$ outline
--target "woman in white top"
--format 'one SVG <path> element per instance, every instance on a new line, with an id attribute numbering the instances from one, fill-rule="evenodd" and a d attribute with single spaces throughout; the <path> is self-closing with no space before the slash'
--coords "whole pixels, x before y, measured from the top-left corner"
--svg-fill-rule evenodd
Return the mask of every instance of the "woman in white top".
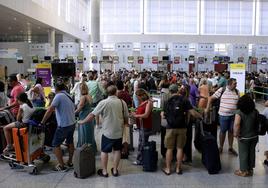
<path id="1" fill-rule="evenodd" d="M 6 153 L 13 150 L 12 137 L 11 132 L 12 134 L 12 128 L 18 128 L 25 127 L 29 120 L 31 116 L 35 110 L 32 104 L 28 98 L 26 93 L 22 93 L 18 95 L 17 99 L 20 105 L 19 110 L 17 117 L 17 121 L 15 122 L 13 122 L 7 125 L 3 128 L 7 144 L 6 148 L 4 149 L 3 153 Z"/>

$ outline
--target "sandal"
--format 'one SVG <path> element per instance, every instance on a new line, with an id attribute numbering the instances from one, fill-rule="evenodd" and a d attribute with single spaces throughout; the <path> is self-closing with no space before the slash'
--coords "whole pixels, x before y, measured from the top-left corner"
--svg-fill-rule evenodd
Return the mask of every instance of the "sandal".
<path id="1" fill-rule="evenodd" d="M 182 169 L 180 169 L 177 171 L 175 172 L 179 175 L 182 175 L 183 173 Z"/>
<path id="2" fill-rule="evenodd" d="M 162 169 L 164 168 L 161 169 L 164 174 L 168 176 L 172 173 L 171 172 L 167 172 L 166 169 Z"/>
<path id="3" fill-rule="evenodd" d="M 4 154 L 10 153 L 10 152 L 14 151 L 14 150 L 13 146 L 6 146 L 6 147 L 3 151 Z"/>
<path id="4" fill-rule="evenodd" d="M 103 169 L 99 169 L 97 172 L 98 175 L 102 177 L 108 177 L 108 172 L 107 174 L 103 174 Z"/>
<path id="5" fill-rule="evenodd" d="M 246 171 L 237 170 L 233 173 L 238 176 L 245 177 L 249 176 L 248 172 Z"/>
<path id="6" fill-rule="evenodd" d="M 115 174 L 114 172 L 114 168 L 111 168 L 111 172 L 114 177 L 120 176 L 119 175 L 119 173 L 117 169 Z"/>

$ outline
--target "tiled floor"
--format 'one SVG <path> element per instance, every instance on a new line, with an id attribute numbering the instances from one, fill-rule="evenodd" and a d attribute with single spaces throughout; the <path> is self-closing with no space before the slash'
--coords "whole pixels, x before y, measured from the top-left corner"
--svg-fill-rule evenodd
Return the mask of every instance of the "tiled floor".
<path id="1" fill-rule="evenodd" d="M 143 172 L 141 167 L 134 166 L 130 163 L 135 159 L 135 151 L 128 160 L 121 160 L 119 171 L 121 175 L 117 177 L 102 178 L 95 175 L 86 179 L 78 179 L 74 178 L 72 170 L 64 173 L 56 173 L 50 170 L 56 162 L 52 155 L 52 160 L 47 166 L 38 165 L 41 171 L 39 175 L 34 176 L 29 174 L 25 171 L 19 171 L 11 170 L 9 166 L 6 162 L 0 161 L 0 188 L 50 188 L 54 187 L 61 188 L 83 188 L 81 187 L 90 188 L 132 188 L 136 187 L 141 188 L 173 188 L 177 187 L 194 188 L 204 187 L 209 188 L 241 188 L 268 188 L 268 167 L 266 167 L 262 164 L 264 157 L 262 152 L 266 149 L 264 138 L 260 136 L 260 141 L 256 149 L 257 158 L 256 159 L 256 167 L 254 176 L 245 178 L 233 175 L 234 170 L 239 167 L 238 158 L 228 154 L 226 148 L 221 156 L 222 166 L 222 171 L 217 175 L 209 175 L 200 162 L 201 158 L 200 153 L 193 151 L 194 161 L 191 166 L 183 166 L 184 174 L 180 176 L 174 173 L 169 176 L 164 175 L 160 170 L 163 164 L 163 161 L 159 154 L 159 168 L 157 172 L 151 173 Z M 160 135 L 150 137 L 152 140 L 156 140 L 159 144 L 160 140 Z M 134 133 L 134 145 L 137 146 L 137 133 Z M 98 169 L 100 165 L 100 158 L 98 155 L 96 159 Z M 263 109 L 262 105 L 258 105 L 258 109 Z M 237 148 L 236 141 L 235 143 L 235 148 Z"/>

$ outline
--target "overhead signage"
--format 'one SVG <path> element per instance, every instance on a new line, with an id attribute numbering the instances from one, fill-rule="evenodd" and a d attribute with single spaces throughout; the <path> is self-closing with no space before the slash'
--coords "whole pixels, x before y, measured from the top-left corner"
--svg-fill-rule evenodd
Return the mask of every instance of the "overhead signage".
<path id="1" fill-rule="evenodd" d="M 77 63 L 83 63 L 83 56 L 78 56 L 77 59 Z"/>
<path id="2" fill-rule="evenodd" d="M 7 49 L 0 49 L 0 58 L 17 58 L 18 50 L 18 49 L 9 48 Z"/>
<path id="3" fill-rule="evenodd" d="M 113 62 L 114 64 L 118 64 L 119 62 L 119 56 L 113 56 Z"/>
<path id="4" fill-rule="evenodd" d="M 152 56 L 152 63 L 154 64 L 158 64 L 159 63 L 158 58 L 158 56 Z"/>
<path id="5" fill-rule="evenodd" d="M 261 60 L 261 64 L 267 64 L 268 60 L 268 58 L 266 57 L 262 57 Z"/>
<path id="6" fill-rule="evenodd" d="M 134 62 L 134 56 L 128 56 L 128 58 L 127 59 L 129 64 L 133 64 Z"/>
<path id="7" fill-rule="evenodd" d="M 204 64 L 205 62 L 205 58 L 203 57 L 198 57 L 198 64 Z"/>
<path id="8" fill-rule="evenodd" d="M 44 81 L 44 87 L 50 87 L 51 85 L 51 64 L 47 63 L 43 63 L 41 64 L 37 64 L 36 67 L 36 77 L 41 77 Z"/>
<path id="9" fill-rule="evenodd" d="M 189 57 L 189 64 L 194 64 L 195 62 L 195 56 L 191 55 Z"/>
<path id="10" fill-rule="evenodd" d="M 138 64 L 143 64 L 144 62 L 144 57 L 142 56 L 138 56 Z"/>
<path id="11" fill-rule="evenodd" d="M 179 56 L 175 56 L 174 59 L 174 64 L 179 64 L 181 60 L 181 57 Z"/>
<path id="12" fill-rule="evenodd" d="M 238 63 L 243 63 L 244 61 L 244 57 L 238 57 Z"/>
<path id="13" fill-rule="evenodd" d="M 257 64 L 258 59 L 256 57 L 252 57 L 251 60 L 251 64 Z"/>
<path id="14" fill-rule="evenodd" d="M 97 64 L 98 63 L 98 59 L 97 56 L 91 56 L 91 60 L 93 64 Z"/>

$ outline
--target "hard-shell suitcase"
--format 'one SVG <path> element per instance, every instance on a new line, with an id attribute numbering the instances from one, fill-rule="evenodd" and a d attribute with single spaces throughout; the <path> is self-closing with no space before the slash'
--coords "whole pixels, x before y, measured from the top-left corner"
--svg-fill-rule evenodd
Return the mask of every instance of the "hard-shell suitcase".
<path id="1" fill-rule="evenodd" d="M 6 146 L 6 142 L 4 133 L 3 128 L 3 126 L 0 126 L 0 153 L 1 155 Z"/>
<path id="2" fill-rule="evenodd" d="M 85 144 L 75 150 L 73 158 L 74 174 L 75 177 L 78 178 L 84 178 L 89 177 L 89 176 L 94 174 L 96 170 L 95 159 L 95 154 L 94 149 L 91 144 Z"/>
<path id="3" fill-rule="evenodd" d="M 15 118 L 14 117 L 9 110 L 2 110 L 4 111 L 0 111 L 0 127 L 1 125 L 4 126 L 10 123 L 15 121 Z"/>
<path id="4" fill-rule="evenodd" d="M 152 111 L 152 133 L 155 134 L 161 132 L 161 109 L 157 108 L 154 108 Z"/>
<path id="5" fill-rule="evenodd" d="M 217 174 L 221 169 L 221 164 L 219 151 L 217 143 L 216 138 L 208 132 L 204 131 L 202 122 L 201 120 L 199 124 L 201 132 L 201 138 L 200 136 L 201 142 L 202 161 L 202 162 L 208 171 L 209 174 Z"/>
<path id="6" fill-rule="evenodd" d="M 147 171 L 152 172 L 157 170 L 158 154 L 158 152 L 156 150 L 156 143 L 155 141 L 151 141 L 149 142 L 144 144 L 143 153 L 143 159 L 142 164 L 143 162 L 143 171 Z"/>

